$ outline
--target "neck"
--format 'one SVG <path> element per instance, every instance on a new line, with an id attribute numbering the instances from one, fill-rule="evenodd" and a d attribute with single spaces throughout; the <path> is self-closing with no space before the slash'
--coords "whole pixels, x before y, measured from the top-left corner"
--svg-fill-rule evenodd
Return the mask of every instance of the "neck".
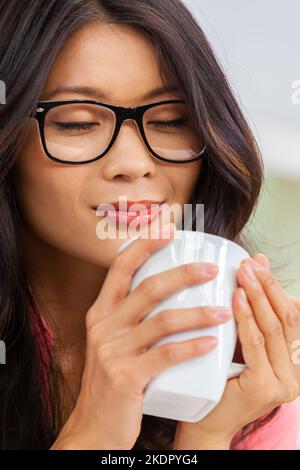
<path id="1" fill-rule="evenodd" d="M 73 347 L 85 339 L 85 319 L 87 311 L 97 298 L 107 273 L 107 268 L 100 267 L 79 259 L 52 246 L 39 238 L 29 229 L 25 227 L 22 239 L 22 248 L 23 264 L 28 280 L 45 321 L 49 327 L 58 345 L 63 348 Z"/>

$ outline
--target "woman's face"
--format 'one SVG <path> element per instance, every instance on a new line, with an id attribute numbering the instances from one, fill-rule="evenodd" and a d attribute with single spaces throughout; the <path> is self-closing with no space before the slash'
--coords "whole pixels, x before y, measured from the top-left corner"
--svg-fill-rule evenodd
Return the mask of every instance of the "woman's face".
<path id="1" fill-rule="evenodd" d="M 176 203 L 182 206 L 189 201 L 201 167 L 201 161 L 184 164 L 171 164 L 160 161 L 152 157 L 139 136 L 136 124 L 130 120 L 123 122 L 118 138 L 112 148 L 103 158 L 92 163 L 79 165 L 62 165 L 46 157 L 41 147 L 36 120 L 30 118 L 28 137 L 15 165 L 20 201 L 28 232 L 30 236 L 68 255 L 98 266 L 109 267 L 116 253 L 117 248 L 125 239 L 101 239 L 97 236 L 96 227 L 100 219 L 92 207 L 104 203 L 118 201 L 120 196 L 126 196 L 128 200 L 135 201 L 148 199 L 156 201 L 164 201 L 169 205 Z M 164 100 L 182 98 L 180 94 L 172 92 L 144 101 L 141 97 L 154 89 L 163 86 L 153 45 L 147 38 L 137 31 L 127 26 L 111 25 L 101 25 L 96 23 L 84 27 L 74 33 L 65 44 L 58 55 L 51 69 L 39 100 L 93 99 L 125 107 L 136 106 Z M 101 100 L 88 94 L 65 91 L 52 95 L 53 90 L 60 86 L 69 87 L 84 87 L 99 88 L 106 91 L 108 97 Z"/>

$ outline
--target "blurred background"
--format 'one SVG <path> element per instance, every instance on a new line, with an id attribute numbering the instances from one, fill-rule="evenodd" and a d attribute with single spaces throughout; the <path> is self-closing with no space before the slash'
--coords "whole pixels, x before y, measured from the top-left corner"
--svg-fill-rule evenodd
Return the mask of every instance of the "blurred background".
<path id="1" fill-rule="evenodd" d="M 300 297 L 300 81 L 299 54 L 300 32 L 299 28 L 300 4 L 299 0 L 287 0 L 283 2 L 275 2 L 271 0 L 253 0 L 249 1 L 231 0 L 183 0 L 191 10 L 209 39 L 261 149 L 265 167 L 266 178 L 258 209 L 247 229 L 258 251 L 262 251 L 269 257 L 275 274 L 280 280 L 290 295 Z"/>
<path id="2" fill-rule="evenodd" d="M 300 297 L 300 211 L 298 207 L 300 203 L 300 95 L 299 45 L 300 35 L 299 28 L 300 2 L 293 0 L 282 2 L 252 0 L 247 2 L 238 0 L 184 0 L 185 4 L 191 9 L 207 36 L 227 76 L 239 103 L 253 131 L 262 152 L 265 167 L 266 179 L 258 210 L 253 220 L 248 228 L 257 247 L 268 255 L 289 293 Z"/>

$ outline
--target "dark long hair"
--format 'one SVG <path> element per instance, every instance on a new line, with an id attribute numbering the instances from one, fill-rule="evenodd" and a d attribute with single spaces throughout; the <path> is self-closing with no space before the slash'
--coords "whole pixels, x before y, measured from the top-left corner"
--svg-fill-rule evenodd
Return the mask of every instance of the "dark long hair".
<path id="1" fill-rule="evenodd" d="M 7 365 L 0 366 L 0 449 L 48 449 L 56 438 L 62 425 L 59 408 L 61 398 L 58 387 L 60 369 L 55 360 L 55 348 L 45 328 L 33 289 L 28 282 L 20 248 L 23 220 L 16 189 L 17 182 L 14 178 L 14 164 L 22 145 L 28 120 L 38 100 L 50 68 L 59 50 L 70 34 L 78 28 L 93 21 L 132 25 L 150 38 L 155 48 L 163 81 L 171 75 L 176 81 L 189 103 L 199 130 L 207 145 L 207 155 L 193 193 L 192 204 L 205 203 L 205 232 L 220 235 L 246 246 L 242 233 L 256 206 L 263 181 L 263 167 L 258 148 L 206 38 L 192 15 L 180 0 L 43 0 L 0 0 L 0 79 L 5 82 L 7 91 L 6 104 L 0 107 L 0 339 L 5 341 L 7 349 Z M 140 434 L 134 448 L 145 449 L 171 449 L 176 427 L 176 421 L 144 415 Z M 244 435 L 253 430 L 253 424 L 244 428 Z M 263 423 L 254 422 L 255 428 Z"/>

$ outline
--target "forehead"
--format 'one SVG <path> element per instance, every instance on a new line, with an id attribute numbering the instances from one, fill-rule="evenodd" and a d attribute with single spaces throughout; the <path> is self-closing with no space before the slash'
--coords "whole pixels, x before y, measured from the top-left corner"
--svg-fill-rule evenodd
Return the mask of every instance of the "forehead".
<path id="1" fill-rule="evenodd" d="M 100 88 L 107 92 L 109 101 L 125 105 L 139 104 L 141 97 L 152 89 L 161 87 L 163 83 L 160 74 L 155 48 L 150 40 L 138 30 L 127 25 L 92 23 L 77 30 L 70 36 L 59 52 L 52 66 L 43 90 L 41 99 L 46 99 L 47 94 L 56 88 L 63 86 Z M 64 92 L 64 98 L 68 93 Z"/>

